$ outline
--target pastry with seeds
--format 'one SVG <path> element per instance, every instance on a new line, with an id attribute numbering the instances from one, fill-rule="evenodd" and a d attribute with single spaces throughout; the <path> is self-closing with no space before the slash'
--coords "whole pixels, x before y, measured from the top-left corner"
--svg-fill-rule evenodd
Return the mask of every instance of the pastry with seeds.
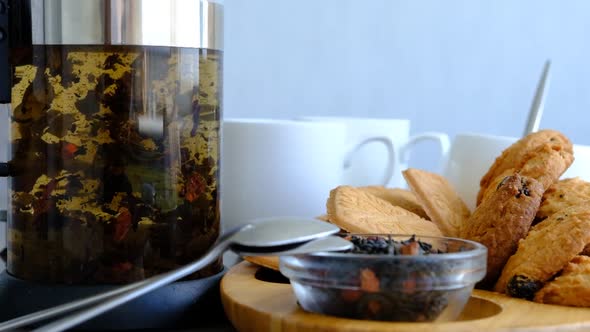
<path id="1" fill-rule="evenodd" d="M 534 301 L 541 303 L 583 307 L 590 307 L 590 257 L 584 256 L 577 256 L 570 261 L 558 277 L 548 283 L 540 290 L 535 295 Z"/>
<path id="2" fill-rule="evenodd" d="M 583 205 L 576 205 L 554 214 L 542 222 L 532 227 L 527 236 L 519 242 L 516 253 L 509 258 L 503 269 L 500 277 L 495 286 L 495 290 L 502 293 L 506 293 L 514 297 L 532 299 L 537 291 L 549 280 L 566 266 L 575 256 L 579 254 L 590 241 L 590 207 Z"/>
<path id="3" fill-rule="evenodd" d="M 436 225 L 430 221 L 424 219 L 415 214 L 400 207 L 392 205 L 388 202 L 357 188 L 349 186 L 340 186 L 331 190 L 327 205 L 328 217 L 330 221 L 346 231 L 352 233 L 377 234 L 412 234 L 432 236 L 442 236 L 442 233 Z"/>
<path id="4" fill-rule="evenodd" d="M 544 144 L 551 144 L 559 147 L 568 153 L 573 155 L 573 146 L 570 140 L 563 134 L 555 130 L 546 129 L 532 133 L 517 141 L 501 153 L 496 159 L 486 174 L 482 178 L 480 182 L 480 190 L 477 197 L 477 204 L 479 205 L 483 199 L 484 192 L 489 186 L 491 182 L 507 170 L 511 168 L 515 168 L 522 163 L 522 159 L 529 153 L 535 150 L 540 146 Z"/>
<path id="5" fill-rule="evenodd" d="M 522 162 L 513 169 L 508 169 L 498 177 L 492 181 L 488 187 L 483 192 L 482 197 L 482 201 L 486 199 L 494 191 L 497 184 L 507 175 L 516 171 L 522 175 L 528 177 L 533 178 L 540 182 L 545 190 L 558 181 L 559 177 L 566 171 L 573 162 L 574 158 L 573 154 L 564 149 L 560 145 L 552 144 L 544 144 L 522 157 Z"/>
<path id="6" fill-rule="evenodd" d="M 534 178 L 538 181 L 542 183 L 546 191 L 552 184 L 558 181 L 562 174 L 567 170 L 574 160 L 573 152 L 563 148 L 559 145 L 553 144 L 544 144 L 539 147 L 525 156 L 523 160 L 525 160 L 520 167 L 519 171 L 522 175 Z"/>
<path id="7" fill-rule="evenodd" d="M 429 217 L 424 210 L 418 201 L 416 197 L 411 191 L 399 188 L 388 188 L 381 186 L 367 186 L 359 188 L 382 199 L 396 206 L 398 206 L 412 212 L 425 219 L 429 219 Z"/>
<path id="8" fill-rule="evenodd" d="M 543 192 L 543 186 L 534 179 L 523 177 L 518 174 L 514 174 L 505 178 L 499 185 L 496 191 L 479 205 L 464 226 L 460 237 L 478 242 L 486 246 L 488 250 L 487 274 L 477 287 L 488 288 L 493 286 L 506 262 L 516 250 L 519 240 L 525 237 L 528 232 L 540 203 Z"/>
<path id="9" fill-rule="evenodd" d="M 445 236 L 454 237 L 460 236 L 460 229 L 470 216 L 470 210 L 454 189 L 446 179 L 440 175 L 421 170 L 411 168 L 402 172 L 404 177 L 412 191 L 432 221 L 438 226 Z"/>
<path id="10" fill-rule="evenodd" d="M 518 172 L 515 168 L 510 168 L 501 173 L 501 174 L 491 181 L 488 186 L 484 191 L 482 195 L 482 202 L 478 203 L 477 206 L 478 206 L 483 203 L 486 199 L 496 192 L 501 182 L 502 182 L 508 177 Z"/>
<path id="11" fill-rule="evenodd" d="M 571 206 L 576 205 L 590 201 L 590 183 L 577 177 L 575 178 L 570 178 L 558 181 L 548 188 L 544 193 L 539 210 L 537 213 L 536 219 L 540 221 L 559 211 Z"/>

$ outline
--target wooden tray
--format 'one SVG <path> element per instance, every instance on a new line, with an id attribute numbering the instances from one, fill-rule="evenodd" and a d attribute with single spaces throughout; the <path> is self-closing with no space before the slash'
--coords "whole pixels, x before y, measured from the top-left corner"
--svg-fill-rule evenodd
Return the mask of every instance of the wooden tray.
<path id="1" fill-rule="evenodd" d="M 228 318 L 239 331 L 250 331 L 254 332 L 329 331 L 359 332 L 372 331 L 406 331 L 410 332 L 445 331 L 590 331 L 590 309 L 540 304 L 512 298 L 497 293 L 475 290 L 458 321 L 442 323 L 395 323 L 346 319 L 304 312 L 298 305 L 290 284 L 266 281 L 259 271 L 259 267 L 248 262 L 242 262 L 231 269 L 223 278 L 221 284 L 221 296 L 223 305 Z"/>

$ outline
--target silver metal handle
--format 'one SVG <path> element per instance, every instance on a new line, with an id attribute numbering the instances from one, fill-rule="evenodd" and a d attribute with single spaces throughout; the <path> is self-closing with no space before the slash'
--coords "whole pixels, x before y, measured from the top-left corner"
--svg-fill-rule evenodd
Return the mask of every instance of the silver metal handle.
<path id="1" fill-rule="evenodd" d="M 0 324 L 0 331 L 12 331 L 17 328 L 25 326 L 82 308 L 86 307 L 104 300 L 109 300 L 100 305 L 75 314 L 76 320 L 72 320 L 71 315 L 65 318 L 39 328 L 35 331 L 60 331 L 74 326 L 113 308 L 121 304 L 147 293 L 150 291 L 191 274 L 212 262 L 227 249 L 231 242 L 231 238 L 239 231 L 252 226 L 248 224 L 245 224 L 226 233 L 219 238 L 216 245 L 209 250 L 202 258 L 188 265 L 161 275 L 158 275 L 145 280 L 117 288 L 111 291 L 67 303 L 51 308 L 39 311 L 4 322 Z"/>
<path id="2" fill-rule="evenodd" d="M 526 126 L 524 131 L 523 136 L 525 136 L 533 132 L 536 132 L 539 128 L 541 118 L 543 113 L 546 94 L 549 84 L 549 73 L 551 62 L 549 59 L 545 63 L 543 71 L 537 86 L 536 92 L 529 113 Z"/>

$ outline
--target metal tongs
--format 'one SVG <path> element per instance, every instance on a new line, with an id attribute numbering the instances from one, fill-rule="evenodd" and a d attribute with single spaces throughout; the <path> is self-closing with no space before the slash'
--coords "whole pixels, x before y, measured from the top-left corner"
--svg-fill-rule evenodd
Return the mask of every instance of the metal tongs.
<path id="1" fill-rule="evenodd" d="M 213 247 L 199 259 L 187 265 L 172 271 L 152 277 L 143 281 L 123 286 L 108 292 L 63 304 L 55 307 L 39 311 L 4 322 L 0 324 L 0 331 L 7 331 L 28 325 L 77 310 L 79 311 L 37 328 L 33 331 L 57 332 L 71 328 L 118 306 L 159 288 L 189 275 L 203 268 L 213 262 L 228 249 L 233 251 L 240 255 L 256 256 L 265 255 L 288 255 L 324 251 L 342 251 L 352 248 L 352 243 L 340 237 L 332 235 L 340 231 L 337 226 L 317 220 L 287 217 L 260 220 L 240 226 L 220 237 Z"/>

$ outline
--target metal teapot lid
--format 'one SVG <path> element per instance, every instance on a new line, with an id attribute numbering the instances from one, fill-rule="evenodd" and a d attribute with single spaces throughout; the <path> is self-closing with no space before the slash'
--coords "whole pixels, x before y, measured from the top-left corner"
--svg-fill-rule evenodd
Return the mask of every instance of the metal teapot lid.
<path id="1" fill-rule="evenodd" d="M 0 0 L 0 103 L 10 103 L 10 68 L 8 58 L 9 48 L 25 48 L 31 45 L 127 45 L 201 48 L 223 50 L 223 3 L 219 0 Z"/>
<path id="2" fill-rule="evenodd" d="M 47 0 L 28 0 L 30 3 L 32 39 L 32 44 L 45 45 L 130 45 L 205 48 L 219 50 L 223 49 L 223 5 L 215 1 L 197 0 Z"/>

